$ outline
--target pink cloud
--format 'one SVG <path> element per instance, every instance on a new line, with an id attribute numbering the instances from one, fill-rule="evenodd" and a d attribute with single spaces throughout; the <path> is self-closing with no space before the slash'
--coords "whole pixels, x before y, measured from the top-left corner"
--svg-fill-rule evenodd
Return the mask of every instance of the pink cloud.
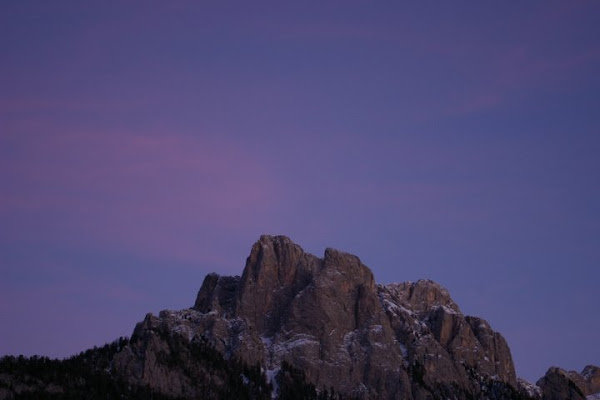
<path id="1" fill-rule="evenodd" d="M 141 135 L 129 133 L 62 133 L 21 135 L 9 138 L 20 150 L 8 158 L 0 161 L 4 177 L 0 181 L 6 181 L 2 195 L 0 213 L 6 215 L 32 214 L 55 215 L 59 218 L 56 234 L 76 243 L 96 242 L 109 246 L 145 252 L 149 256 L 173 257 L 188 261 L 198 261 L 203 249 L 196 232 L 224 229 L 231 230 L 242 229 L 265 215 L 266 210 L 277 197 L 277 192 L 269 171 L 260 161 L 244 150 L 227 141 L 202 135 L 193 136 L 161 134 Z M 11 232 L 11 238 L 19 235 L 15 232 Z"/>
<path id="2" fill-rule="evenodd" d="M 23 112 L 32 113 L 32 112 L 56 110 L 76 112 L 77 111 L 121 111 L 125 110 L 138 109 L 153 103 L 155 99 L 145 97 L 141 99 L 136 99 L 135 103 L 125 99 L 112 98 L 108 100 L 86 97 L 73 100 L 59 97 L 39 97 L 35 98 L 27 97 L 14 96 L 9 98 L 4 98 L 0 97 L 0 113 L 12 113 Z M 22 124 L 28 121 L 18 121 Z"/>

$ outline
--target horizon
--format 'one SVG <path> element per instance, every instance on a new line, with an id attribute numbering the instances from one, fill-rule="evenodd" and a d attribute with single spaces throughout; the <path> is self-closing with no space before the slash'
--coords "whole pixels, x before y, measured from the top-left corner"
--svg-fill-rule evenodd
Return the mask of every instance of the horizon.
<path id="1" fill-rule="evenodd" d="M 348 2 L 285 4 L 275 2 L 212 4 L 106 2 L 100 5 L 31 1 L 0 4 L 0 197 L 0 355 L 69 356 L 129 334 L 146 313 L 191 307 L 206 273 L 240 274 L 252 244 L 262 234 L 285 234 L 309 253 L 320 256 L 328 246 L 357 255 L 372 271 L 379 284 L 430 279 L 446 287 L 464 314 L 480 316 L 507 339 L 518 375 L 534 383 L 552 366 L 579 371 L 589 364 L 600 365 L 600 322 L 597 318 L 600 253 L 600 49 L 599 3 L 555 1 L 485 5 L 474 2 L 410 4 Z"/>

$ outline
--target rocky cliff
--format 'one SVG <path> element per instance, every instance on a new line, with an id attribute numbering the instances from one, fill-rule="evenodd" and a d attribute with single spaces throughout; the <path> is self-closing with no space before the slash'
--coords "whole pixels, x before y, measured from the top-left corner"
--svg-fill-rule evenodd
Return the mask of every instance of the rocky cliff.
<path id="1" fill-rule="evenodd" d="M 204 280 L 192 308 L 176 311 L 163 311 L 157 316 L 150 314 L 136 326 L 131 339 L 103 358 L 109 360 L 99 366 L 82 358 L 87 364 L 118 381 L 140 393 L 149 390 L 157 395 L 172 398 L 219 399 L 223 398 L 382 399 L 424 400 L 429 399 L 537 399 L 546 400 L 595 398 L 594 393 L 600 392 L 600 370 L 593 366 L 587 366 L 581 374 L 552 368 L 535 386 L 517 378 L 509 348 L 504 338 L 483 319 L 464 315 L 444 288 L 430 280 L 383 285 L 376 284 L 372 273 L 356 256 L 328 248 L 322 259 L 307 253 L 285 236 L 265 236 L 253 245 L 241 277 L 210 274 Z"/>
<path id="2" fill-rule="evenodd" d="M 429 399 L 450 397 L 458 399 L 479 398 L 517 398 L 519 387 L 508 346 L 504 338 L 482 319 L 464 315 L 445 289 L 431 281 L 385 285 L 376 285 L 372 272 L 356 256 L 329 248 L 321 259 L 309 254 L 285 236 L 263 236 L 253 246 L 241 277 L 208 275 L 202 285 L 193 308 L 179 311 L 163 311 L 158 317 L 150 315 L 136 327 L 131 341 L 137 343 L 116 357 L 115 368 L 136 382 L 141 382 L 162 391 L 184 395 L 193 392 L 188 382 L 181 381 L 179 374 L 158 361 L 154 355 L 164 353 L 168 345 L 160 337 L 160 332 L 178 335 L 190 342 L 201 336 L 228 358 L 240 359 L 249 364 L 260 364 L 277 392 L 277 377 L 282 365 L 287 363 L 304 372 L 307 381 L 321 389 L 332 389 L 343 396 L 361 398 Z"/>
<path id="3" fill-rule="evenodd" d="M 592 400 L 600 399 L 600 368 L 592 365 L 587 365 L 580 374 L 575 371 L 566 371 L 557 367 L 553 367 L 548 370 L 544 377 L 537 382 L 537 386 L 541 389 L 538 398 L 543 398 L 543 400 L 583 400 L 587 399 Z"/>

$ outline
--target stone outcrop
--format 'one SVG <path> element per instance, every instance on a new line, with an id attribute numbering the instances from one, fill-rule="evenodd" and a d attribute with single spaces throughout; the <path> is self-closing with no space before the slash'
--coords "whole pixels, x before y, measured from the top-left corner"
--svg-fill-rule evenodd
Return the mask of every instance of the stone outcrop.
<path id="1" fill-rule="evenodd" d="M 250 364 L 259 363 L 276 386 L 277 374 L 284 361 L 303 371 L 307 380 L 319 388 L 334 388 L 336 392 L 349 397 L 371 398 L 423 399 L 450 396 L 458 399 L 477 398 L 500 398 L 516 392 L 518 386 L 509 348 L 505 340 L 482 319 L 463 315 L 446 290 L 432 281 L 383 285 L 376 285 L 372 272 L 355 255 L 328 248 L 322 259 L 309 254 L 285 236 L 265 236 L 253 245 L 241 277 L 228 277 L 211 274 L 205 278 L 193 308 L 180 311 L 164 311 L 157 317 L 150 315 L 136 327 L 132 339 L 134 344 L 117 356 L 114 367 L 134 379 L 164 392 L 188 394 L 192 385 L 165 368 L 155 355 L 168 353 L 165 334 L 176 335 L 190 341 L 202 338 L 209 341 L 227 357 L 239 358 Z"/>
<path id="2" fill-rule="evenodd" d="M 600 367 L 592 365 L 587 365 L 581 373 L 582 378 L 587 382 L 587 394 L 591 394 L 600 393 Z"/>
<path id="3" fill-rule="evenodd" d="M 206 275 L 192 308 L 176 311 L 164 310 L 157 316 L 149 314 L 136 326 L 130 339 L 122 338 L 101 348 L 94 348 L 68 360 L 0 358 L 0 399 L 45 398 L 58 394 L 71 398 L 144 398 L 217 399 L 244 398 L 260 400 L 274 398 L 340 399 L 467 400 L 600 400 L 600 368 L 589 365 L 580 373 L 553 367 L 534 385 L 516 377 L 510 350 L 504 338 L 483 319 L 463 314 L 446 289 L 431 280 L 377 285 L 371 271 L 355 255 L 327 248 L 322 259 L 307 253 L 286 236 L 264 236 L 253 245 L 241 276 Z"/>
<path id="4" fill-rule="evenodd" d="M 546 372 L 545 376 L 538 381 L 536 385 L 540 388 L 543 400 L 569 400 L 592 399 L 600 398 L 600 368 L 592 365 L 587 365 L 580 374 L 575 371 L 566 371 L 557 367 L 552 367 Z"/>

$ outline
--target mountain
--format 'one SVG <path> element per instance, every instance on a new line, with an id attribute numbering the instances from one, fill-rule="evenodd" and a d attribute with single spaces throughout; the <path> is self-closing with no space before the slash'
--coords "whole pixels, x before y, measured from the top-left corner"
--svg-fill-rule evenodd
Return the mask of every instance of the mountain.
<path id="1" fill-rule="evenodd" d="M 430 280 L 382 285 L 376 284 L 372 272 L 355 255 L 328 248 L 322 259 L 307 253 L 287 237 L 264 235 L 254 244 L 241 277 L 210 274 L 204 280 L 192 308 L 176 311 L 164 310 L 157 316 L 149 314 L 135 328 L 132 337 L 61 362 L 50 360 L 44 362 L 59 364 L 45 369 L 38 360 L 5 358 L 0 361 L 0 399 L 26 398 L 35 393 L 35 398 L 63 398 L 84 393 L 86 398 L 110 398 L 116 392 L 123 398 L 181 398 L 224 399 L 228 398 L 333 399 L 542 399 L 592 399 L 593 393 L 600 392 L 600 368 L 588 365 L 581 374 L 552 368 L 535 386 L 517 378 L 509 348 L 504 338 L 483 319 L 464 315 L 443 287 Z M 49 372 L 69 363 L 64 375 L 56 376 Z M 112 392 L 104 393 L 101 385 L 109 387 Z"/>

